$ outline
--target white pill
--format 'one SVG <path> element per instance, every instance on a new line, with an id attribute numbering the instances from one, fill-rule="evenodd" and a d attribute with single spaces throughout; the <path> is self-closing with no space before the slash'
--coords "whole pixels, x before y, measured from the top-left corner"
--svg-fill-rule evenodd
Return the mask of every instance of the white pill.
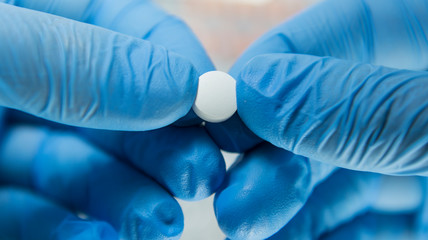
<path id="1" fill-rule="evenodd" d="M 194 112 L 202 119 L 208 122 L 216 123 L 224 121 L 231 117 L 237 111 L 236 92 L 236 80 L 228 74 L 220 71 L 210 71 L 200 76 L 199 81 L 197 95 L 193 107 Z"/>

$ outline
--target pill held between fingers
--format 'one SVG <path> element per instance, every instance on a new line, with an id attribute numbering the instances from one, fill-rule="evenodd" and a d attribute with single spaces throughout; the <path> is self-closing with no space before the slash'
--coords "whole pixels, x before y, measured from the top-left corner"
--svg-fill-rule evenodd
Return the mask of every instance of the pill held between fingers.
<path id="1" fill-rule="evenodd" d="M 236 89 L 236 80 L 228 74 L 220 71 L 210 71 L 200 76 L 199 81 L 197 95 L 193 107 L 194 112 L 202 119 L 208 122 L 217 123 L 222 122 L 230 118 L 237 110 Z"/>

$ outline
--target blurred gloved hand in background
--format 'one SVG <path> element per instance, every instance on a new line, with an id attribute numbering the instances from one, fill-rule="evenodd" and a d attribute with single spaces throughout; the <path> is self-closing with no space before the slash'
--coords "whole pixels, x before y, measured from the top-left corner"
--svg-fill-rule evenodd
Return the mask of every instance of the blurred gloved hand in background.
<path id="1" fill-rule="evenodd" d="M 0 45 L 1 58 L 0 73 L 2 94 L 0 101 L 2 106 L 17 109 L 48 120 L 75 126 L 105 129 L 101 130 L 68 127 L 7 109 L 6 113 L 0 163 L 0 183 L 6 184 L 0 194 L 2 209 L 8 209 L 5 219 L 0 220 L 1 229 L 8 229 L 12 237 L 40 239 L 56 229 L 68 229 L 71 236 L 81 239 L 83 234 L 93 233 L 86 238 L 93 239 L 95 235 L 117 237 L 106 233 L 116 232 L 128 239 L 179 238 L 183 228 L 183 217 L 179 206 L 173 197 L 189 200 L 199 200 L 212 194 L 222 182 L 225 172 L 224 161 L 219 150 L 202 127 L 196 126 L 199 120 L 190 112 L 196 93 L 198 76 L 214 68 L 201 45 L 187 26 L 180 20 L 164 12 L 149 1 L 109 1 L 69 0 L 43 1 L 23 0 L 0 3 L 1 34 Z M 73 213 L 82 212 L 94 219 L 109 222 L 115 229 L 104 223 L 79 220 Z M 28 203 L 29 210 L 17 208 L 20 203 Z M 55 213 L 45 219 L 45 208 Z M 144 130 L 144 132 L 125 132 L 109 130 Z M 174 123 L 189 127 L 179 128 L 169 124 Z M 39 224 L 44 226 L 37 229 L 30 224 Z M 21 188 L 30 188 L 34 193 L 29 193 Z M 11 188 L 6 185 L 20 186 Z"/>
<path id="2" fill-rule="evenodd" d="M 422 231 L 428 226 L 428 221 L 417 221 L 428 214 L 422 212 L 426 207 L 426 198 L 427 182 L 425 178 L 419 177 L 393 177 L 384 175 L 341 169 L 306 158 L 265 143 L 243 155 L 229 171 L 223 189 L 216 193 L 214 205 L 219 226 L 230 239 L 264 239 L 268 238 L 277 239 L 322 239 L 326 237 L 339 239 L 345 235 L 352 239 L 415 239 L 420 234 L 426 237 L 427 232 Z M 348 233 L 355 232 L 349 236 L 343 233 L 347 231 L 343 229 L 349 229 Z"/>
<path id="3" fill-rule="evenodd" d="M 373 1 L 369 0 L 326 0 L 270 31 L 253 44 L 241 57 L 230 71 L 237 80 L 238 113 L 248 130 L 237 116 L 220 126 L 216 125 L 207 126 L 210 131 L 218 127 L 229 134 L 212 134 L 223 148 L 233 151 L 243 151 L 253 148 L 230 171 L 223 189 L 216 196 L 215 207 L 219 225 L 228 236 L 234 239 L 258 239 L 267 238 L 282 229 L 278 234 L 289 239 L 314 239 L 369 211 L 376 196 L 379 175 L 352 173 L 345 177 L 331 165 L 357 170 L 399 175 L 427 175 L 428 147 L 428 75 L 425 71 L 428 65 L 428 2 L 420 0 Z M 342 186 L 343 178 L 355 178 L 349 186 Z M 266 143 L 257 146 L 263 139 L 282 149 L 278 149 Z M 312 228 L 303 230 L 295 227 L 305 227 L 309 220 Z M 418 212 L 417 208 L 407 209 L 406 214 Z M 393 231 L 396 222 L 388 227 Z M 316 186 L 328 192 L 321 193 Z M 357 192 L 354 196 L 362 196 L 357 199 L 350 197 Z M 361 217 L 359 221 L 374 217 Z M 424 187 L 415 192 L 425 192 Z M 285 150 L 302 156 L 295 156 Z"/>

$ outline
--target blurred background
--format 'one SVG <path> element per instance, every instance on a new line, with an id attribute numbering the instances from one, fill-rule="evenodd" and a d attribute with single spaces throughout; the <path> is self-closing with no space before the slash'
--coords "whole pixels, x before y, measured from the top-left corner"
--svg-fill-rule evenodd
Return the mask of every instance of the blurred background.
<path id="1" fill-rule="evenodd" d="M 192 29 L 202 42 L 217 68 L 219 70 L 227 71 L 240 54 L 255 40 L 272 27 L 284 21 L 288 18 L 320 0 L 213 0 L 155 0 L 159 5 L 163 6 L 166 10 L 183 19 Z"/>
<path id="2" fill-rule="evenodd" d="M 208 53 L 218 70 L 227 71 L 248 46 L 265 32 L 313 4 L 321 0 L 204 0 L 155 0 L 158 4 L 171 13 L 181 18 L 189 25 L 205 47 Z M 185 227 L 182 239 L 187 240 L 192 239 L 207 239 L 211 240 L 224 239 L 225 237 L 219 228 L 216 221 L 213 209 L 213 196 L 205 200 L 197 202 L 191 202 L 179 201 L 183 209 L 185 220 Z M 229 166 L 237 156 L 233 154 L 225 153 L 227 164 Z"/>

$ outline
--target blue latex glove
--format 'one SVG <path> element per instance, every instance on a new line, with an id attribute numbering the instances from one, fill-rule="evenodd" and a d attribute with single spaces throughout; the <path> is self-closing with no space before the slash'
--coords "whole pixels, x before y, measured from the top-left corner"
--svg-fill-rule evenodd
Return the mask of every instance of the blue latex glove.
<path id="1" fill-rule="evenodd" d="M 117 233 L 111 226 L 103 222 L 92 220 L 84 220 L 79 218 L 74 214 L 68 210 L 38 196 L 24 190 L 15 188 L 0 188 L 0 239 L 32 239 L 36 240 L 43 239 L 77 239 L 91 240 L 95 239 L 104 240 L 113 240 L 118 239 Z"/>
<path id="2" fill-rule="evenodd" d="M 418 216 L 423 207 L 426 189 L 426 179 L 414 177 L 390 177 L 382 175 L 344 170 L 339 170 L 317 187 L 303 207 L 287 225 L 269 239 L 343 239 L 346 233 L 350 239 L 361 239 L 364 235 L 366 239 L 414 239 L 419 235 Z"/>
<path id="3" fill-rule="evenodd" d="M 109 27 L 113 30 L 120 28 L 121 32 L 135 34 L 153 34 L 155 39 L 160 38 L 179 49 L 183 45 L 188 46 L 180 52 L 169 51 L 164 47 L 116 32 L 60 17 L 0 3 L 0 20 L 3 24 L 0 28 L 0 53 L 2 57 L 0 64 L 1 93 L 0 105 L 24 111 L 49 120 L 76 126 L 120 130 L 150 130 L 166 126 L 185 116 L 191 108 L 196 95 L 198 75 L 205 71 L 204 67 L 211 64 L 207 58 L 201 57 L 198 64 L 191 58 L 204 54 L 193 35 L 186 36 L 183 31 L 176 31 L 182 34 L 175 36 L 174 25 L 180 26 L 182 23 L 167 15 L 147 1 L 109 1 L 95 2 L 87 0 L 73 1 L 69 0 L 43 1 L 28 0 L 10 2 L 19 6 L 46 11 L 77 20 Z M 168 32 L 156 33 L 160 28 L 168 28 Z M 150 19 L 148 24 L 139 21 Z M 128 26 L 131 21 L 137 21 Z"/>
<path id="4" fill-rule="evenodd" d="M 271 237 L 275 239 L 319 239 L 326 236 L 335 236 L 342 232 L 341 228 L 357 230 L 361 228 L 359 221 L 366 221 L 365 214 L 387 214 L 394 217 L 392 221 L 375 222 L 385 227 L 373 230 L 369 236 L 372 240 L 385 234 L 395 234 L 398 240 L 403 233 L 419 234 L 418 213 L 422 212 L 423 205 L 426 198 L 426 179 L 419 177 L 389 177 L 384 175 L 340 169 L 296 155 L 268 144 L 263 144 L 244 155 L 230 170 L 226 179 L 224 188 L 216 194 L 214 206 L 219 225 L 228 237 L 232 239 L 263 239 Z M 409 218 L 412 222 L 395 229 L 399 222 L 407 222 Z M 393 227 L 386 232 L 381 232 L 389 227 Z M 359 232 L 368 234 L 369 230 Z"/>
<path id="5" fill-rule="evenodd" d="M 0 153 L 0 183 L 18 185 L 28 188 L 58 203 L 73 212 L 82 212 L 94 218 L 110 223 L 117 231 L 122 239 L 178 239 L 183 229 L 183 216 L 179 205 L 171 195 L 152 179 L 142 174 L 131 166 L 126 165 L 72 133 L 29 126 L 9 127 L 6 133 Z M 52 220 L 48 219 L 40 220 L 42 224 L 47 224 L 45 229 L 40 230 L 29 225 L 36 220 L 28 218 L 40 216 L 42 219 L 45 213 L 20 210 L 20 202 L 13 202 L 14 206 L 4 217 L 12 217 L 18 221 L 24 219 L 20 226 L 15 226 L 14 234 L 19 230 L 30 228 L 34 234 L 46 234 L 47 227 L 65 218 L 64 214 Z M 7 228 L 8 221 L 0 221 L 0 229 Z M 0 196 L 6 203 L 5 209 L 8 205 L 7 192 Z M 68 233 L 58 230 L 59 235 Z"/>
<path id="6" fill-rule="evenodd" d="M 188 200 L 200 200 L 210 195 L 216 190 L 223 180 L 225 169 L 224 161 L 218 149 L 208 136 L 205 130 L 199 126 L 186 129 L 171 127 L 158 131 L 133 133 L 129 132 L 114 132 L 79 129 L 80 132 L 105 150 L 115 155 L 122 160 L 129 162 L 154 179 L 177 197 Z M 66 17 L 82 21 L 146 40 L 158 47 L 163 46 L 170 52 L 183 56 L 192 63 L 198 74 L 215 69 L 201 45 L 189 28 L 180 20 L 164 12 L 155 5 L 149 1 L 136 1 L 132 0 L 120 1 L 106 1 L 92 5 L 87 5 L 91 2 L 86 0 L 73 1 L 69 0 L 45 1 L 27 1 L 12 2 L 16 5 Z M 179 124 L 199 123 L 192 111 L 185 118 L 180 120 Z M 152 81 L 158 87 L 152 88 L 157 92 L 164 88 L 165 82 Z M 159 109 L 151 108 L 147 114 L 151 116 L 156 115 Z M 131 126 L 113 125 L 113 129 L 126 129 Z M 182 84 L 193 84 L 191 76 L 184 76 L 188 80 Z M 167 84 L 167 87 L 186 88 L 178 84 Z M 102 89 L 109 89 L 108 85 L 95 86 Z M 156 92 L 155 101 L 163 101 Z M 121 79 L 121 81 L 135 81 L 134 76 L 130 79 Z M 16 121 L 22 119 L 21 115 L 11 121 Z M 168 71 L 175 76 L 176 72 L 172 69 Z M 121 72 L 129 73 L 128 69 L 122 69 Z M 178 97 L 169 99 L 176 102 Z M 171 83 L 174 79 L 165 79 Z M 126 112 L 123 117 L 129 117 Z M 28 121 L 34 122 L 34 118 Z M 130 105 L 135 107 L 134 103 Z"/>
<path id="7" fill-rule="evenodd" d="M 415 202 L 406 206 L 402 205 L 404 211 L 402 213 L 394 214 L 381 209 L 371 209 L 366 213 L 361 215 L 324 235 L 321 239 L 409 239 L 416 239 L 420 240 L 427 239 L 428 235 L 428 200 L 427 196 L 428 188 L 428 183 L 427 179 L 419 178 L 423 192 L 421 205 L 415 212 L 411 213 L 411 208 L 416 206 Z M 397 203 L 403 200 L 403 204 L 410 197 L 405 195 L 408 191 L 402 188 L 411 187 L 409 184 L 409 179 L 397 177 L 394 178 L 388 177 L 389 189 L 392 194 L 390 199 L 381 200 L 384 204 L 388 202 L 393 203 Z M 282 229 L 275 237 L 280 237 L 284 232 Z M 401 206 L 388 204 L 397 210 Z M 389 194 L 384 192 L 380 194 L 386 196 Z M 402 190 L 396 191 L 397 185 Z M 399 194 L 395 195 L 391 190 Z M 408 183 L 402 184 L 403 180 Z M 399 198 L 399 201 L 394 201 Z"/>
<path id="8" fill-rule="evenodd" d="M 396 70 L 377 66 L 382 65 L 401 69 L 424 70 L 428 68 L 428 48 L 427 39 L 428 25 L 427 2 L 422 0 L 383 0 L 377 1 L 363 0 L 326 0 L 272 30 L 255 42 L 241 57 L 230 72 L 238 80 L 238 112 L 245 124 L 261 138 L 295 153 L 348 168 L 399 174 L 427 174 L 424 166 L 427 159 L 426 145 L 428 137 L 426 86 L 426 72 Z M 235 124 L 230 122 L 223 125 L 229 133 L 225 139 L 217 138 L 217 142 L 223 142 L 228 148 L 243 151 L 253 146 L 246 131 L 235 132 L 245 127 L 237 124 L 240 120 L 234 119 Z M 347 62 L 329 58 L 308 57 L 302 54 L 333 57 L 353 61 Z M 355 62 L 369 63 L 375 65 L 360 65 Z"/>
<path id="9" fill-rule="evenodd" d="M 281 54 L 272 54 L 254 58 L 240 78 L 238 97 L 242 101 L 238 103 L 240 114 L 248 126 L 260 136 L 277 146 L 314 159 L 346 168 L 392 174 L 413 175 L 428 175 L 426 164 L 428 160 L 428 101 L 426 97 L 426 86 L 428 86 L 428 72 L 399 70 L 365 64 L 360 64 L 329 58 Z M 272 79 L 269 83 L 264 79 Z"/>
<path id="10" fill-rule="evenodd" d="M 417 70 L 426 69 L 428 62 L 428 45 L 424 44 L 427 13 L 425 1 L 350 1 L 329 0 L 321 3 L 277 27 L 258 40 L 237 62 L 230 72 L 238 80 L 238 112 L 247 126 L 259 136 L 279 147 L 318 160 L 347 168 L 397 174 L 415 174 L 426 175 L 425 169 L 427 133 L 426 73 L 421 71 L 408 71 L 355 63 L 360 62 Z M 302 157 L 262 144 L 246 154 L 230 173 L 223 188 L 216 196 L 215 208 L 220 227 L 230 238 L 245 239 L 252 238 L 257 239 L 269 237 L 290 222 L 302 208 L 316 186 L 326 180 L 334 167 Z M 216 142 L 231 150 L 242 151 L 252 148 L 261 141 L 250 133 L 237 116 L 221 126 L 229 135 L 217 137 Z M 360 213 L 352 211 L 353 203 L 345 201 L 341 208 L 355 217 Z M 211 131 L 219 126 L 213 125 Z"/>
<path id="11" fill-rule="evenodd" d="M 204 198 L 212 194 L 222 182 L 225 171 L 224 161 L 218 149 L 208 136 L 204 129 L 200 127 L 190 127 L 182 129 L 170 126 L 156 131 L 140 132 L 131 132 L 103 131 L 84 129 L 77 129 L 77 132 L 84 135 L 108 152 L 112 154 L 125 163 L 129 163 L 153 179 L 176 197 L 188 200 L 196 200 Z M 148 1 L 104 1 L 91 6 L 90 1 L 64 1 L 16 1 L 10 2 L 16 5 L 66 17 L 100 26 L 150 41 L 160 49 L 166 48 L 175 55 L 186 56 L 187 61 L 191 61 L 198 74 L 214 69 L 211 62 L 195 37 L 184 23 L 172 16 L 165 13 Z M 178 236 L 182 229 L 180 225 L 173 222 L 172 226 L 156 225 L 156 217 L 153 224 L 139 223 L 139 234 L 152 239 L 154 233 L 162 232 L 156 237 L 161 238 Z M 65 129 L 69 131 L 76 131 L 67 127 L 35 118 L 13 111 L 7 111 L 8 125 L 19 122 L 46 125 L 55 129 Z M 180 120 L 180 124 L 198 123 L 198 119 L 191 114 Z M 164 83 L 153 80 L 157 85 L 156 91 L 160 90 Z M 131 126 L 112 125 L 112 129 L 127 128 Z M 177 211 L 175 218 L 180 219 L 181 211 Z M 128 234 L 135 230 L 120 230 Z M 108 85 L 99 85 L 101 89 L 108 88 Z M 165 232 L 168 227 L 172 229 L 172 233 Z M 175 36 L 182 40 L 176 41 L 171 35 Z M 147 208 L 147 215 L 150 216 L 150 208 Z M 129 117 L 126 112 L 121 117 Z M 56 69 L 58 65 L 48 66 Z M 184 86 L 173 85 L 179 89 Z M 132 41 L 139 41 L 126 36 Z M 127 68 L 120 70 L 127 73 Z M 65 18 L 60 21 L 69 22 Z M 123 45 L 117 45 L 117 50 Z M 69 197 L 65 193 L 64 198 Z M 98 28 L 87 26 L 92 29 Z"/>

